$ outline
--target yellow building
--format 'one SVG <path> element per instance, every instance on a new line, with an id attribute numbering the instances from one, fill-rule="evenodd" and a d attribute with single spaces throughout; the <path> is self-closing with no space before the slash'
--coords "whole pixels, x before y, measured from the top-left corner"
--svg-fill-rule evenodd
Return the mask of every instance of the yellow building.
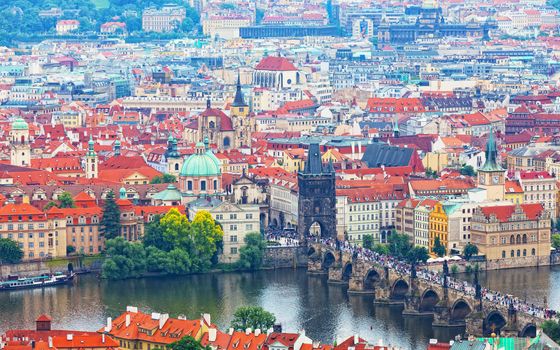
<path id="1" fill-rule="evenodd" d="M 209 314 L 204 314 L 201 319 L 193 320 L 188 320 L 183 317 L 175 318 L 170 318 L 168 314 L 162 314 L 158 313 L 146 314 L 139 311 L 136 307 L 128 306 L 127 311 L 116 318 L 115 320 L 107 319 L 107 325 L 97 332 L 106 333 L 119 342 L 120 349 L 135 350 L 147 350 L 164 349 L 173 343 L 186 336 L 190 336 L 198 340 L 212 327 Z"/>
<path id="2" fill-rule="evenodd" d="M 448 217 L 445 211 L 441 202 L 438 202 L 430 213 L 429 216 L 429 251 L 433 256 L 433 250 L 436 237 L 440 240 L 441 244 L 445 246 L 447 251 L 448 237 Z"/>
<path id="3" fill-rule="evenodd" d="M 444 169 L 448 167 L 449 159 L 449 154 L 446 152 L 428 152 L 422 160 L 422 165 L 423 163 L 424 168 L 428 169 L 429 168 L 435 171 L 439 172 Z"/>
<path id="4" fill-rule="evenodd" d="M 302 169 L 304 164 L 305 150 L 300 148 L 292 149 L 284 150 L 282 159 L 279 165 L 281 167 L 285 170 L 290 173 L 294 173 Z"/>
<path id="5" fill-rule="evenodd" d="M 521 186 L 517 180 L 513 181 L 507 180 L 506 182 L 505 180 L 505 184 L 504 195 L 505 193 L 504 199 L 511 202 L 515 204 L 522 204 L 523 202 L 524 194 L 523 190 Z"/>

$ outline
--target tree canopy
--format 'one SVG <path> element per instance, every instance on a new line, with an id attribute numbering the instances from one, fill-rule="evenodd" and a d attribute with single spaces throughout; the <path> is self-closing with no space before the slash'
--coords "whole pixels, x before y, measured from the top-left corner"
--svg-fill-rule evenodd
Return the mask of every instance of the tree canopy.
<path id="1" fill-rule="evenodd" d="M 0 263 L 16 263 L 20 262 L 23 257 L 23 252 L 17 242 L 7 238 L 0 238 Z"/>
<path id="2" fill-rule="evenodd" d="M 209 345 L 205 346 L 203 346 L 201 342 L 195 339 L 191 336 L 185 336 L 178 341 L 173 343 L 169 346 L 171 350 L 211 350 L 211 347 Z"/>
<path id="3" fill-rule="evenodd" d="M 265 310 L 259 306 L 242 306 L 235 311 L 233 319 L 231 324 L 231 328 L 242 331 L 248 328 L 266 330 L 272 327 L 276 321 L 276 317 L 271 313 Z"/>
<path id="4" fill-rule="evenodd" d="M 460 170 L 460 174 L 467 176 L 475 176 L 476 174 L 475 170 L 474 169 L 471 165 L 463 165 Z"/>
<path id="5" fill-rule="evenodd" d="M 560 234 L 553 234 L 551 237 L 551 239 L 552 247 L 556 249 L 560 249 Z"/>
<path id="6" fill-rule="evenodd" d="M 58 197 L 59 203 L 60 201 L 59 207 L 62 208 L 74 208 L 76 207 L 74 199 L 70 193 L 68 192 L 64 192 Z"/>
<path id="7" fill-rule="evenodd" d="M 102 266 L 102 273 L 103 277 L 111 279 L 117 279 L 142 276 L 146 269 L 146 256 L 145 251 L 141 243 L 125 241 L 122 237 L 106 240 L 106 258 Z"/>
<path id="8" fill-rule="evenodd" d="M 373 235 L 363 235 L 362 242 L 362 246 L 367 249 L 372 250 L 374 245 L 374 242 Z"/>
<path id="9" fill-rule="evenodd" d="M 164 174 L 160 176 L 156 176 L 149 182 L 152 184 L 170 183 L 174 183 L 176 182 L 176 178 L 174 175 L 170 174 Z"/>
<path id="10" fill-rule="evenodd" d="M 559 321 L 555 320 L 548 320 L 544 322 L 543 321 L 542 328 L 544 333 L 548 335 L 551 339 L 558 343 L 560 342 L 560 325 Z"/>
<path id="11" fill-rule="evenodd" d="M 259 233 L 256 232 L 247 234 L 244 239 L 246 245 L 240 248 L 240 258 L 238 264 L 240 268 L 247 269 L 256 269 L 261 267 L 263 262 L 264 252 L 266 247 L 266 243 L 262 237 L 263 236 Z"/>
<path id="12" fill-rule="evenodd" d="M 439 237 L 435 237 L 434 244 L 432 249 L 433 253 L 437 255 L 439 257 L 443 257 L 446 253 L 446 247 L 442 244 L 440 239 Z"/>
<path id="13" fill-rule="evenodd" d="M 463 256 L 468 262 L 473 255 L 477 255 L 479 251 L 477 246 L 471 243 L 467 243 L 469 244 L 466 244 L 463 250 Z"/>

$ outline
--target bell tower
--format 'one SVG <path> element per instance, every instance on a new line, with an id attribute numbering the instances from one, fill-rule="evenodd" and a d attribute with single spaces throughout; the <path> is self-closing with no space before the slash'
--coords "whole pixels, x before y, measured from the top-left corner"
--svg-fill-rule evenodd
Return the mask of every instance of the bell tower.
<path id="1" fill-rule="evenodd" d="M 234 123 L 235 133 L 236 147 L 250 146 L 251 136 L 251 128 L 249 116 L 250 109 L 247 103 L 245 102 L 243 93 L 241 87 L 240 74 L 238 73 L 236 88 L 236 91 L 233 103 L 230 105 L 230 109 L 233 123 Z"/>
<path id="2" fill-rule="evenodd" d="M 503 200 L 504 198 L 505 170 L 498 164 L 497 157 L 498 153 L 493 131 L 491 129 L 486 146 L 486 150 L 485 154 L 486 158 L 484 165 L 478 169 L 478 177 L 479 187 L 487 190 L 487 200 Z"/>
<path id="3" fill-rule="evenodd" d="M 167 173 L 177 176 L 179 175 L 182 165 L 182 160 L 180 155 L 177 149 L 177 140 L 173 137 L 171 132 L 168 139 L 167 149 L 165 153 L 165 157 L 167 161 Z"/>
<path id="4" fill-rule="evenodd" d="M 11 147 L 10 158 L 11 165 L 22 166 L 26 167 L 31 165 L 31 150 L 29 136 L 29 127 L 27 123 L 24 119 L 20 117 L 13 121 L 11 126 L 10 137 L 10 145 Z"/>
<path id="5" fill-rule="evenodd" d="M 98 177 L 98 158 L 96 153 L 94 149 L 94 142 L 90 134 L 90 139 L 88 143 L 88 151 L 85 158 L 85 170 L 86 178 L 90 179 Z"/>

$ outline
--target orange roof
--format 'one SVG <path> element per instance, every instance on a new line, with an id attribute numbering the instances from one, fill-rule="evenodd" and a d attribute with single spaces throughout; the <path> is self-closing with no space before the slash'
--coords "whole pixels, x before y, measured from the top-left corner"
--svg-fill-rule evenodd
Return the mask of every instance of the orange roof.
<path id="1" fill-rule="evenodd" d="M 514 181 L 506 180 L 504 185 L 506 194 L 507 193 L 523 193 L 523 190 L 518 181 Z"/>
<path id="2" fill-rule="evenodd" d="M 109 333 L 110 335 L 120 339 L 139 340 L 162 344 L 170 344 L 185 336 L 191 336 L 196 339 L 201 329 L 202 320 L 188 320 L 169 318 L 164 321 L 160 318 L 166 316 L 163 314 L 146 314 L 139 311 L 135 312 L 127 311 L 112 321 L 112 327 Z M 127 317 L 130 317 L 130 324 L 126 324 Z M 152 336 L 146 332 L 141 330 L 146 330 L 151 331 Z M 103 328 L 98 331 L 102 333 L 105 329 Z"/>
<path id="3" fill-rule="evenodd" d="M 231 339 L 227 348 L 229 350 L 260 350 L 262 345 L 264 344 L 267 339 L 266 333 L 260 333 L 258 336 L 254 333 L 249 333 L 236 331 L 231 335 Z"/>
<path id="4" fill-rule="evenodd" d="M 493 215 L 501 222 L 506 222 L 512 215 L 515 211 L 518 205 L 508 205 L 506 206 L 482 207 L 481 206 L 481 210 L 485 217 L 489 219 Z M 536 220 L 544 210 L 542 204 L 538 203 L 532 204 L 520 204 L 519 206 L 529 220 Z"/>
<path id="5" fill-rule="evenodd" d="M 10 203 L 0 208 L 0 215 L 43 215 L 44 213 L 35 207 L 27 203 L 17 203 L 19 204 Z"/>
<path id="6" fill-rule="evenodd" d="M 297 69 L 287 58 L 281 57 L 269 56 L 263 58 L 257 65 L 254 70 L 282 71 L 297 71 Z"/>
<path id="7" fill-rule="evenodd" d="M 410 185 L 414 191 L 423 191 L 443 189 L 468 189 L 476 187 L 469 182 L 464 180 L 454 179 L 427 179 L 425 180 L 419 180 L 411 181 Z"/>

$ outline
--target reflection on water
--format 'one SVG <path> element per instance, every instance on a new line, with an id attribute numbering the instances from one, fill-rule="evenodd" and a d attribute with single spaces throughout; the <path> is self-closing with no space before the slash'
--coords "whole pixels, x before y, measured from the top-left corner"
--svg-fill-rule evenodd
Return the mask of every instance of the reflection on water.
<path id="1" fill-rule="evenodd" d="M 238 273 L 152 278 L 110 282 L 100 281 L 93 275 L 79 276 L 74 287 L 64 286 L 49 288 L 42 290 L 30 290 L 0 293 L 0 332 L 12 328 L 34 327 L 34 320 L 41 312 L 53 316 L 54 327 L 90 330 L 97 330 L 104 325 L 107 316 L 114 317 L 124 311 L 127 305 L 135 305 L 146 311 L 168 312 L 173 316 L 183 314 L 190 318 L 198 318 L 201 313 L 208 312 L 212 315 L 213 322 L 223 329 L 228 329 L 233 313 L 238 306 L 250 304 L 260 305 L 275 314 L 287 332 L 304 329 L 309 337 L 328 343 L 357 333 L 369 341 L 376 343 L 381 337 L 385 344 L 399 345 L 405 349 L 425 349 L 429 338 L 436 336 L 440 339 L 450 338 L 452 334 L 445 330 L 432 331 L 430 319 L 405 318 L 401 317 L 402 307 L 374 306 L 372 296 L 349 296 L 344 286 L 328 285 L 325 276 L 308 276 L 305 270 L 278 270 L 249 273 Z M 528 297 L 537 300 L 547 294 L 551 304 L 560 302 L 560 269 L 542 269 L 490 272 L 481 276 L 482 283 L 498 290 L 527 291 Z M 515 290 L 511 288 L 511 283 L 518 283 Z"/>

